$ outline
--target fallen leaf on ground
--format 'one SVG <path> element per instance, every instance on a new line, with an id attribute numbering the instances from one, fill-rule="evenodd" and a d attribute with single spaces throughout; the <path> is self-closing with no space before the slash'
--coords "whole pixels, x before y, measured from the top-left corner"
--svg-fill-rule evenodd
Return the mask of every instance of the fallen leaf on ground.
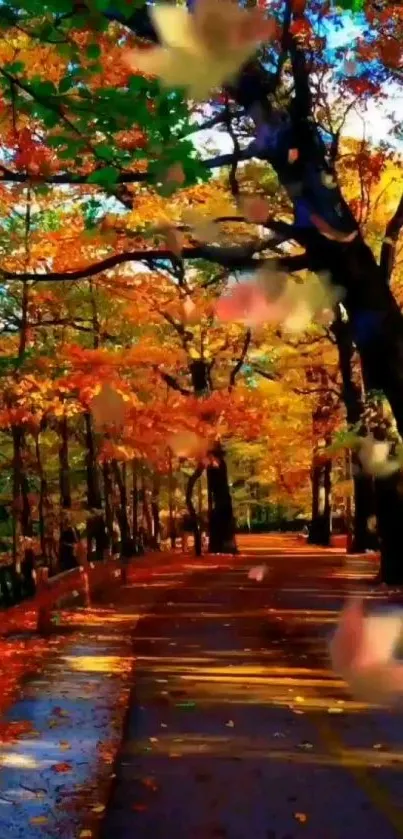
<path id="1" fill-rule="evenodd" d="M 58 774 L 62 774 L 70 772 L 72 769 L 72 765 L 68 763 L 57 763 L 52 766 L 52 771 L 56 772 Z"/>
<path id="2" fill-rule="evenodd" d="M 42 816 L 38 816 L 30 818 L 29 822 L 31 825 L 38 826 L 46 825 L 49 822 L 48 817 Z"/>
<path id="3" fill-rule="evenodd" d="M 268 565 L 259 565 L 261 566 L 256 566 L 250 569 L 248 575 L 248 579 L 254 580 L 258 582 L 262 581 L 268 572 Z"/>
<path id="4" fill-rule="evenodd" d="M 298 822 L 302 823 L 306 823 L 308 819 L 307 815 L 304 813 L 300 812 L 296 812 L 295 814 L 294 812 L 294 817 Z"/>

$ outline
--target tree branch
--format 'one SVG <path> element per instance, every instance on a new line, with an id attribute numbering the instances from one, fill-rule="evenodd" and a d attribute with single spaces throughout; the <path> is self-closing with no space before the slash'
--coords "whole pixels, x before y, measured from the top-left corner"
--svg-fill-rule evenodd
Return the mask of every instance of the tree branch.
<path id="1" fill-rule="evenodd" d="M 251 342 L 252 334 L 251 329 L 247 329 L 244 340 L 243 346 L 239 358 L 233 368 L 230 374 L 229 385 L 229 390 L 232 390 L 235 384 L 237 376 L 239 373 L 243 365 Z"/>
<path id="2" fill-rule="evenodd" d="M 186 388 L 182 387 L 178 381 L 170 374 L 163 371 L 157 366 L 153 368 L 168 386 L 172 389 L 180 393 L 185 396 L 189 396 L 192 395 L 192 391 Z"/>
<path id="3" fill-rule="evenodd" d="M 394 214 L 387 224 L 381 250 L 380 261 L 380 267 L 383 279 L 389 285 L 393 270 L 395 259 L 397 242 L 399 237 L 400 232 L 403 226 L 403 193 Z"/>
<path id="4" fill-rule="evenodd" d="M 89 266 L 69 272 L 50 272 L 41 274 L 32 272 L 16 273 L 0 269 L 0 281 L 17 281 L 22 282 L 30 280 L 46 282 L 67 282 L 88 278 L 112 269 L 119 265 L 132 261 L 143 262 L 160 260 L 174 261 L 178 258 L 169 250 L 137 250 L 119 254 L 115 254 Z M 184 259 L 202 259 L 214 262 L 228 268 L 237 269 L 258 268 L 259 260 L 253 259 L 254 255 L 270 247 L 270 242 L 262 241 L 257 241 L 249 245 L 242 246 L 224 247 L 208 245 L 202 245 L 183 249 L 182 254 Z"/>

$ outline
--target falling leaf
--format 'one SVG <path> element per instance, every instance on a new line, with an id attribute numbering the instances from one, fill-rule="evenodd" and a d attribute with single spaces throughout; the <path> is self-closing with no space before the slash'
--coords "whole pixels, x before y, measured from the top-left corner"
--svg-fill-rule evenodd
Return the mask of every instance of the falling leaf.
<path id="1" fill-rule="evenodd" d="M 402 636 L 403 624 L 403 612 L 395 610 L 383 614 L 364 616 L 362 599 L 351 598 L 346 604 L 340 616 L 338 626 L 330 645 L 330 652 L 333 669 L 343 677 L 356 695 L 368 702 L 392 703 L 403 694 L 403 666 L 395 657 L 396 649 Z"/>
<path id="2" fill-rule="evenodd" d="M 273 38 L 276 28 L 274 20 L 266 18 L 261 9 L 243 9 L 229 0 L 221 0 L 220 4 L 212 0 L 196 0 L 191 15 L 185 7 L 158 4 L 150 7 L 150 15 L 157 32 L 160 45 L 146 50 L 126 50 L 123 58 L 132 71 L 158 76 L 166 87 L 185 87 L 192 99 L 204 100 L 211 90 L 232 79 L 245 61 L 253 55 L 258 45 Z"/>
<path id="3" fill-rule="evenodd" d="M 167 441 L 168 446 L 177 457 L 202 458 L 205 454 L 208 448 L 208 444 L 198 435 L 194 432 L 190 431 L 183 431 L 170 436 Z"/>
<path id="4" fill-rule="evenodd" d="M 178 185 L 179 186 L 183 185 L 186 179 L 182 164 L 178 162 L 168 167 L 165 173 L 164 180 L 166 184 Z"/>
<path id="5" fill-rule="evenodd" d="M 189 209 L 184 211 L 182 215 L 183 223 L 190 227 L 195 238 L 201 242 L 206 243 L 217 241 L 219 241 L 220 235 L 220 230 L 218 224 L 209 217 L 193 209 Z"/>
<path id="6" fill-rule="evenodd" d="M 175 228 L 169 225 L 161 225 L 155 229 L 159 232 L 164 236 L 166 246 L 173 254 L 179 258 L 181 256 L 184 243 L 184 237 L 181 231 L 176 230 Z"/>
<path id="7" fill-rule="evenodd" d="M 297 161 L 299 157 L 299 150 L 296 148 L 290 148 L 288 152 L 288 162 L 292 164 L 293 163 Z"/>
<path id="8" fill-rule="evenodd" d="M 107 383 L 102 385 L 100 392 L 91 400 L 90 407 L 94 420 L 95 428 L 100 429 L 106 426 L 112 426 L 121 427 L 124 423 L 126 412 L 125 403 L 122 396 Z"/>
<path id="9" fill-rule="evenodd" d="M 248 579 L 260 582 L 264 579 L 268 572 L 268 565 L 262 565 L 256 566 L 250 569 L 248 575 Z"/>
<path id="10" fill-rule="evenodd" d="M 182 304 L 183 313 L 183 317 L 186 322 L 191 323 L 195 323 L 199 321 L 201 316 L 200 315 L 197 307 L 187 294 Z"/>
<path id="11" fill-rule="evenodd" d="M 246 219 L 253 223 L 260 223 L 262 224 L 266 222 L 269 216 L 270 207 L 268 201 L 264 197 L 258 196 L 243 196 L 240 200 L 240 209 Z"/>
<path id="12" fill-rule="evenodd" d="M 105 811 L 106 807 L 104 804 L 99 804 L 93 807 L 92 806 L 91 812 L 95 814 L 101 814 Z"/>
<path id="13" fill-rule="evenodd" d="M 336 230 L 325 220 L 315 213 L 311 213 L 310 219 L 324 237 L 342 243 L 350 243 L 358 236 L 358 230 L 350 231 L 349 233 Z"/>
<path id="14" fill-rule="evenodd" d="M 389 458 L 391 443 L 388 441 L 379 441 L 374 439 L 373 435 L 370 434 L 363 438 L 358 452 L 358 456 L 365 472 L 378 478 L 384 478 L 388 477 L 400 469 L 400 464 L 398 460 L 394 458 Z"/>
<path id="15" fill-rule="evenodd" d="M 229 720 L 225 725 L 230 728 L 234 728 L 235 724 L 233 720 Z"/>

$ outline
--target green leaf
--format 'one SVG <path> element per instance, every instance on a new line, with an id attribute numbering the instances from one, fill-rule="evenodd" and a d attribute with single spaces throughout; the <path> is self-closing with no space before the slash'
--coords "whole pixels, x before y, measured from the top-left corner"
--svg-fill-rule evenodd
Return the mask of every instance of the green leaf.
<path id="1" fill-rule="evenodd" d="M 53 128 L 59 123 L 60 117 L 57 111 L 53 111 L 38 103 L 33 103 L 32 111 L 33 115 L 42 120 L 45 126 L 49 128 Z"/>
<path id="2" fill-rule="evenodd" d="M 96 184 L 107 188 L 112 187 L 116 184 L 119 176 L 119 172 L 116 168 L 112 166 L 108 166 L 97 170 L 89 175 L 87 179 L 88 183 Z"/>
<path id="3" fill-rule="evenodd" d="M 107 161 L 112 161 L 114 158 L 114 151 L 108 144 L 104 143 L 100 143 L 95 147 L 97 156 Z"/>
<path id="4" fill-rule="evenodd" d="M 9 64 L 5 64 L 4 68 L 7 72 L 11 74 L 15 74 L 23 72 L 25 68 L 25 63 L 20 61 L 16 61 Z"/>
<path id="5" fill-rule="evenodd" d="M 66 75 L 59 83 L 58 88 L 60 93 L 65 93 L 70 90 L 75 83 L 75 81 L 72 77 L 71 75 Z"/>
<path id="6" fill-rule="evenodd" d="M 101 54 L 101 49 L 98 43 L 92 43 L 87 46 L 86 50 L 86 54 L 89 59 L 91 59 L 95 60 L 99 58 Z"/>

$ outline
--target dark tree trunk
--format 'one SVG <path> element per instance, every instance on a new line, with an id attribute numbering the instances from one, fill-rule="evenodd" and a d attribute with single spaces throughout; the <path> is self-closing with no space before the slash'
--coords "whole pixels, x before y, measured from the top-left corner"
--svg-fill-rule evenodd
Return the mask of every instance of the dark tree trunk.
<path id="1" fill-rule="evenodd" d="M 114 459 L 112 465 L 116 484 L 118 488 L 120 501 L 116 511 L 121 535 L 121 557 L 127 559 L 133 555 L 133 542 L 131 534 L 127 508 L 127 493 L 126 482 L 123 478 L 119 463 Z"/>
<path id="2" fill-rule="evenodd" d="M 186 503 L 193 534 L 194 536 L 194 547 L 195 555 L 199 558 L 202 554 L 202 544 L 200 526 L 195 506 L 192 499 L 195 485 L 200 478 L 204 470 L 203 464 L 199 464 L 196 468 L 192 475 L 188 478 L 186 490 Z"/>
<path id="3" fill-rule="evenodd" d="M 35 440 L 35 446 L 38 470 L 40 482 L 39 493 L 38 513 L 39 521 L 39 531 L 41 547 L 41 552 L 42 556 L 48 565 L 49 560 L 48 551 L 47 552 L 48 543 L 46 536 L 46 528 L 45 511 L 48 501 L 47 495 L 48 493 L 47 481 L 43 466 L 42 459 L 39 432 Z"/>
<path id="4" fill-rule="evenodd" d="M 363 401 L 360 387 L 353 379 L 353 362 L 355 350 L 349 321 L 343 317 L 338 305 L 336 319 L 331 328 L 336 339 L 339 358 L 339 365 L 342 378 L 342 395 L 346 410 L 347 423 L 350 428 L 363 424 Z M 351 460 L 354 490 L 354 505 L 353 536 L 349 549 L 349 554 L 361 553 L 376 546 L 376 538 L 369 528 L 368 522 L 376 513 L 376 502 L 374 482 L 371 476 L 363 472 L 356 452 L 352 452 Z"/>
<path id="5" fill-rule="evenodd" d="M 235 523 L 224 450 L 218 442 L 213 450 L 209 452 L 210 460 L 207 470 L 207 480 L 210 503 L 209 518 L 209 553 L 237 553 L 235 533 Z"/>
<path id="6" fill-rule="evenodd" d="M 176 534 L 175 529 L 174 510 L 173 487 L 173 479 L 172 456 L 173 455 L 169 454 L 168 475 L 168 508 L 169 512 L 168 523 L 169 537 L 170 541 L 171 549 L 174 550 L 176 546 Z"/>
<path id="7" fill-rule="evenodd" d="M 136 551 L 138 548 L 138 538 L 139 534 L 138 527 L 138 510 L 139 502 L 138 479 L 138 470 L 137 461 L 133 458 L 132 465 L 132 529 L 134 548 Z"/>
<path id="8" fill-rule="evenodd" d="M 29 488 L 28 481 L 25 471 L 23 456 L 24 436 L 23 430 L 18 426 L 12 426 L 13 448 L 13 500 L 15 523 L 13 531 L 15 556 L 18 552 L 17 540 L 18 536 L 17 522 L 19 517 L 21 528 L 21 535 L 32 539 L 33 533 L 33 528 L 29 498 Z M 18 600 L 23 593 L 29 596 L 35 593 L 35 585 L 33 576 L 34 564 L 34 554 L 32 548 L 26 548 L 23 552 L 20 571 L 23 588 L 22 592 L 17 576 L 13 573 L 15 593 Z"/>
<path id="9" fill-rule="evenodd" d="M 90 412 L 86 412 L 84 416 L 85 430 L 86 462 L 88 515 L 87 524 L 87 545 L 88 559 L 102 560 L 105 549 L 109 546 L 109 542 L 105 527 L 105 522 L 102 510 L 102 500 L 99 477 L 99 471 L 96 456 L 95 443 Z M 91 551 L 94 543 L 96 551 Z"/>
<path id="10" fill-rule="evenodd" d="M 151 510 L 153 526 L 153 541 L 155 549 L 159 550 L 160 544 L 160 529 L 159 504 L 160 480 L 158 474 L 154 473 L 152 482 L 151 503 Z"/>
<path id="11" fill-rule="evenodd" d="M 65 415 L 60 422 L 59 427 L 59 477 L 60 499 L 60 504 L 62 509 L 71 509 L 72 504 L 71 497 L 70 475 L 68 441 L 68 427 L 67 418 Z"/>
<path id="12" fill-rule="evenodd" d="M 143 519 L 146 526 L 147 542 L 150 546 L 152 543 L 152 518 L 148 501 L 148 490 L 146 478 L 143 471 L 141 479 L 142 509 L 143 513 Z"/>
<path id="13" fill-rule="evenodd" d="M 114 521 L 113 500 L 113 484 L 111 470 L 111 465 L 109 461 L 104 461 L 102 467 L 104 492 L 105 512 L 105 523 L 109 542 L 112 546 L 113 540 L 113 525 Z"/>
<path id="14" fill-rule="evenodd" d="M 325 546 L 329 546 L 331 533 L 331 460 L 326 461 L 314 458 L 311 475 L 312 491 L 312 506 L 311 521 L 308 540 L 310 544 Z"/>

